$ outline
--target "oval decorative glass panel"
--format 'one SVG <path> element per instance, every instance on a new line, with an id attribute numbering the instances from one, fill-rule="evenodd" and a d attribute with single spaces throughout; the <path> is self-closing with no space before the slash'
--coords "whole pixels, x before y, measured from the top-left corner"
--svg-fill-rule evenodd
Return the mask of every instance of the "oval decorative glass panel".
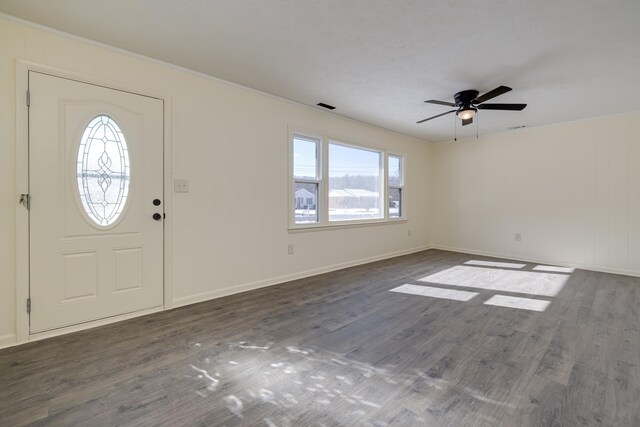
<path id="1" fill-rule="evenodd" d="M 119 126 L 110 116 L 101 115 L 96 117 L 88 124 L 83 133 L 79 146 L 77 157 L 77 181 L 80 199 L 87 215 L 96 225 L 105 227 L 114 223 L 122 213 L 127 201 L 130 181 L 130 170 L 128 150 L 125 138 Z"/>

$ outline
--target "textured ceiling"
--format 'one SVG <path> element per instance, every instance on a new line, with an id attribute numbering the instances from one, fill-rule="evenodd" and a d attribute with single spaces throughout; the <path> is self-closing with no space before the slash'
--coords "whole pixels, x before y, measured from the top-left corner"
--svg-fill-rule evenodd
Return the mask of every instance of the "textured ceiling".
<path id="1" fill-rule="evenodd" d="M 424 99 L 452 100 L 452 94 L 462 89 L 477 89 L 482 93 L 502 84 L 515 89 L 494 102 L 525 102 L 530 105 L 522 112 L 483 111 L 479 118 L 479 134 L 499 132 L 518 125 L 537 126 L 639 109 L 640 89 L 640 0 L 563 0 L 477 0 L 437 1 L 415 0 L 67 0 L 0 0 L 0 11 L 47 26 L 198 71 L 309 105 L 323 102 L 337 106 L 335 113 L 431 141 L 449 139 L 453 137 L 454 114 L 421 124 L 415 121 L 446 111 L 447 107 L 424 104 Z M 475 125 L 458 129 L 458 136 L 476 135 Z"/>

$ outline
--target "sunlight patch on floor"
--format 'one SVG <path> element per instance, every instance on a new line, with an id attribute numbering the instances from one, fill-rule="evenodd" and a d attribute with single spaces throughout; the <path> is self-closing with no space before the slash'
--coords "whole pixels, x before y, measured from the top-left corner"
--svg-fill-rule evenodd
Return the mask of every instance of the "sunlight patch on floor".
<path id="1" fill-rule="evenodd" d="M 471 260 L 463 263 L 467 265 L 472 265 L 490 267 L 510 268 L 514 269 L 518 269 L 522 268 L 526 266 L 526 264 L 514 263 L 501 262 L 489 261 Z"/>
<path id="2" fill-rule="evenodd" d="M 406 284 L 390 290 L 396 292 L 417 295 L 460 301 L 468 301 L 478 295 L 478 293 L 474 292 L 463 291 L 447 289 L 416 285 Z"/>
<path id="3" fill-rule="evenodd" d="M 495 295 L 484 303 L 486 305 L 490 305 L 511 308 L 521 309 L 541 312 L 545 311 L 550 302 L 551 301 L 534 299 L 500 295 Z"/>
<path id="4" fill-rule="evenodd" d="M 547 296 L 556 296 L 570 277 L 564 274 L 521 271 L 513 271 L 500 269 L 463 266 L 456 266 L 419 279 L 419 281 L 446 285 L 485 289 L 491 290 Z"/>
<path id="5" fill-rule="evenodd" d="M 548 265 L 538 265 L 532 269 L 535 271 L 543 271 L 547 272 L 564 273 L 572 273 L 576 270 L 574 268 L 568 267 L 546 266 Z"/>

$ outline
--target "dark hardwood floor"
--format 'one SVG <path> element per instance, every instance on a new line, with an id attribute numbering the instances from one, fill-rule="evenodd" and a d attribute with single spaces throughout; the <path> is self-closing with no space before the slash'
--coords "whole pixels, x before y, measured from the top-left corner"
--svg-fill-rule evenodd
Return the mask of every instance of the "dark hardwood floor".
<path id="1" fill-rule="evenodd" d="M 513 269 L 509 266 L 473 265 L 473 269 L 491 269 L 491 290 L 463 275 L 472 260 L 491 260 L 476 256 L 431 250 L 257 290 L 0 351 L 0 425 L 128 426 L 133 425 L 208 426 L 509 426 L 640 425 L 640 278 L 577 270 L 572 273 L 536 269 L 536 263 Z M 389 291 L 406 284 L 478 293 L 466 302 Z M 496 295 L 551 301 L 544 312 L 483 304 Z M 538 287 L 554 280 L 566 281 L 555 296 L 536 294 Z M 533 280 L 530 294 L 513 292 L 527 276 Z M 438 273 L 439 283 L 417 280 Z"/>

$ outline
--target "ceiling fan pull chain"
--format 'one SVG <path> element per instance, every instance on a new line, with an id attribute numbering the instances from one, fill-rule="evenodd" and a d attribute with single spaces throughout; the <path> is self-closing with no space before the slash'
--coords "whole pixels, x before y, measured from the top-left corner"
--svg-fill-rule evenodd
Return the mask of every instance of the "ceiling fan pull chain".
<path id="1" fill-rule="evenodd" d="M 458 117 L 454 116 L 454 141 L 457 141 L 457 118 Z"/>
<path id="2" fill-rule="evenodd" d="M 476 139 L 480 138 L 479 137 L 479 114 L 477 114 L 476 117 Z"/>

